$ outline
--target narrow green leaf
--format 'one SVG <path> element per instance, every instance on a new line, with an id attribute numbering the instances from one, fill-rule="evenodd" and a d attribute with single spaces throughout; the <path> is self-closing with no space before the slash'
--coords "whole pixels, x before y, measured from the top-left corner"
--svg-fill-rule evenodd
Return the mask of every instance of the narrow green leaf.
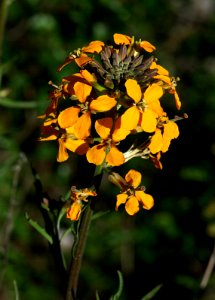
<path id="1" fill-rule="evenodd" d="M 111 211 L 108 210 L 106 211 L 96 213 L 92 216 L 91 221 L 93 221 L 105 215 Z"/>
<path id="2" fill-rule="evenodd" d="M 19 294 L 18 288 L 16 280 L 13 280 L 14 289 L 15 295 L 15 300 L 19 300 L 20 299 Z"/>
<path id="3" fill-rule="evenodd" d="M 157 286 L 144 296 L 141 300 L 149 300 L 153 298 L 155 296 L 162 286 L 162 284 L 161 284 Z"/>
<path id="4" fill-rule="evenodd" d="M 37 102 L 33 101 L 27 101 L 29 102 L 21 101 L 17 101 L 7 98 L 0 98 L 0 106 L 9 107 L 9 108 L 24 109 L 33 109 L 37 107 L 38 106 Z"/>
<path id="5" fill-rule="evenodd" d="M 118 300 L 120 297 L 122 293 L 123 289 L 123 277 L 121 272 L 119 271 L 117 271 L 119 279 L 119 284 L 117 292 L 112 296 L 111 296 L 110 300 Z"/>
<path id="6" fill-rule="evenodd" d="M 27 213 L 26 214 L 26 218 L 30 225 L 45 238 L 46 238 L 51 245 L 53 242 L 53 240 L 51 236 L 46 232 L 44 228 L 43 228 L 35 221 L 31 219 Z"/>
<path id="7" fill-rule="evenodd" d="M 99 293 L 98 295 L 98 291 L 96 291 L 96 300 L 100 300 Z"/>

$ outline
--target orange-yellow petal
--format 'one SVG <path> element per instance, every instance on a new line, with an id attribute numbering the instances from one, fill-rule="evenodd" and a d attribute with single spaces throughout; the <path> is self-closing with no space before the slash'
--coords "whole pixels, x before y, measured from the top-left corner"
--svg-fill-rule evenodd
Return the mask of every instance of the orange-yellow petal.
<path id="1" fill-rule="evenodd" d="M 97 132 L 102 139 L 107 139 L 110 134 L 111 128 L 112 130 L 113 122 L 112 118 L 101 118 L 103 119 L 98 119 L 95 123 L 95 128 Z"/>
<path id="2" fill-rule="evenodd" d="M 75 61 L 77 65 L 81 68 L 82 67 L 88 63 L 93 60 L 92 58 L 85 54 L 81 54 L 79 57 L 75 58 Z"/>
<path id="3" fill-rule="evenodd" d="M 80 155 L 82 155 L 86 153 L 89 147 L 87 143 L 85 141 L 81 140 L 75 140 L 67 138 L 64 144 L 64 145 L 67 149 Z"/>
<path id="4" fill-rule="evenodd" d="M 176 108 L 179 110 L 180 110 L 181 106 L 181 102 L 179 98 L 178 94 L 175 89 L 174 95 Z"/>
<path id="5" fill-rule="evenodd" d="M 76 107 L 69 107 L 61 112 L 58 117 L 58 123 L 60 127 L 65 129 L 66 128 L 70 127 L 74 125 L 78 119 L 79 111 L 80 113 L 80 108 Z"/>
<path id="6" fill-rule="evenodd" d="M 91 125 L 91 121 L 90 112 L 86 112 L 79 118 L 74 126 L 74 133 L 78 140 L 79 139 L 86 139 L 90 134 Z"/>
<path id="7" fill-rule="evenodd" d="M 144 50 L 148 52 L 152 52 L 157 49 L 156 48 L 156 47 L 149 42 L 147 41 L 144 41 L 140 42 L 140 47 L 144 49 Z"/>
<path id="8" fill-rule="evenodd" d="M 133 169 L 132 169 L 126 174 L 125 178 L 126 182 L 130 185 L 135 188 L 139 186 L 141 182 L 142 177 L 141 173 Z"/>
<path id="9" fill-rule="evenodd" d="M 142 96 L 141 88 L 139 84 L 138 84 L 136 80 L 132 79 L 128 79 L 125 83 L 125 85 L 128 96 L 132 98 L 135 102 L 136 103 L 137 103 L 141 100 Z"/>
<path id="10" fill-rule="evenodd" d="M 163 90 L 162 87 L 157 84 L 153 84 L 147 88 L 144 94 L 144 100 L 146 101 L 147 105 L 154 101 L 158 100 L 163 94 Z"/>
<path id="11" fill-rule="evenodd" d="M 115 126 L 115 129 L 112 135 L 112 139 L 114 142 L 118 142 L 123 140 L 130 134 L 130 130 L 129 130 Z"/>
<path id="12" fill-rule="evenodd" d="M 90 94 L 92 89 L 92 86 L 81 82 L 76 82 L 74 86 L 74 90 L 75 94 L 80 102 L 83 103 L 85 102 L 87 98 Z"/>
<path id="13" fill-rule="evenodd" d="M 115 33 L 117 34 L 113 34 L 115 35 L 113 36 L 115 44 L 120 45 L 118 44 L 122 44 L 129 45 L 131 42 L 131 37 L 127 36 L 128 35 L 119 34 Z"/>
<path id="14" fill-rule="evenodd" d="M 124 193 L 120 194 L 117 195 L 117 200 L 115 209 L 118 210 L 118 208 L 121 204 L 125 204 L 126 201 L 128 197 L 128 195 Z"/>
<path id="15" fill-rule="evenodd" d="M 97 98 L 90 103 L 90 110 L 92 111 L 101 112 L 105 112 L 111 110 L 117 103 L 118 102 L 114 98 L 107 95 L 102 95 Z"/>
<path id="16" fill-rule="evenodd" d="M 73 221 L 77 221 L 79 219 L 82 207 L 81 202 L 77 201 L 75 201 L 71 206 L 68 210 L 67 208 L 67 218 L 71 219 Z"/>
<path id="17" fill-rule="evenodd" d="M 80 74 L 82 75 L 85 80 L 91 84 L 95 83 L 96 82 L 96 78 L 88 71 L 86 69 L 84 70 L 80 70 Z"/>
<path id="18" fill-rule="evenodd" d="M 162 75 L 169 76 L 169 71 L 160 65 L 156 64 L 156 62 L 153 62 L 150 67 L 152 69 L 158 69 L 158 74 Z"/>
<path id="19" fill-rule="evenodd" d="M 125 161 L 125 159 L 123 153 L 116 148 L 118 147 L 112 146 L 106 157 L 106 162 L 107 162 L 109 166 L 117 166 L 122 165 Z"/>
<path id="20" fill-rule="evenodd" d="M 143 208 L 148 210 L 152 208 L 154 205 L 154 200 L 152 196 L 148 194 L 143 191 L 135 191 L 135 195 L 139 202 L 142 203 L 143 207 Z"/>
<path id="21" fill-rule="evenodd" d="M 99 144 L 94 146 L 87 151 L 86 156 L 89 163 L 92 163 L 96 165 L 101 165 L 103 162 L 105 158 L 106 152 L 105 153 L 106 147 L 105 149 L 104 145 Z"/>
<path id="22" fill-rule="evenodd" d="M 82 48 L 83 53 L 84 52 L 91 53 L 99 53 L 101 52 L 104 45 L 104 42 L 100 41 L 93 41 L 91 42 L 86 46 Z"/>
<path id="23" fill-rule="evenodd" d="M 160 151 L 161 151 L 163 144 L 163 137 L 161 133 L 161 130 L 159 129 L 157 129 L 155 133 L 152 137 L 149 145 L 149 149 L 152 154 L 154 154 Z"/>
<path id="24" fill-rule="evenodd" d="M 172 121 L 170 121 L 166 124 L 164 124 L 164 128 L 163 137 L 165 138 L 174 139 L 172 138 L 177 138 L 179 135 L 179 131 L 178 127 L 176 123 Z"/>
<path id="25" fill-rule="evenodd" d="M 156 115 L 152 110 L 148 109 L 142 113 L 141 126 L 143 130 L 144 131 L 150 133 L 154 132 L 156 130 L 157 122 Z"/>
<path id="26" fill-rule="evenodd" d="M 69 156 L 67 152 L 67 149 L 66 149 L 64 140 L 60 138 L 61 139 L 58 139 L 59 148 L 58 151 L 57 160 L 58 162 L 62 162 L 67 160 Z"/>
<path id="27" fill-rule="evenodd" d="M 136 197 L 134 196 L 130 196 L 125 205 L 125 209 L 126 211 L 129 215 L 133 215 L 137 213 L 139 210 L 139 203 Z"/>
<path id="28" fill-rule="evenodd" d="M 133 107 L 128 108 L 117 121 L 117 124 L 119 128 L 122 128 L 128 130 L 132 130 L 136 128 L 140 117 L 140 113 L 137 107 L 135 106 L 131 106 Z"/>

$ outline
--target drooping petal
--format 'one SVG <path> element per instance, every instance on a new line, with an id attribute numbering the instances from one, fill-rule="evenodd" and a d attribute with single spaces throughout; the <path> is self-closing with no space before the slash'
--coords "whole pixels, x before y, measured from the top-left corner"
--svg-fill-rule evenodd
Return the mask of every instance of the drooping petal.
<path id="1" fill-rule="evenodd" d="M 163 91 L 162 87 L 157 84 L 153 84 L 147 88 L 144 94 L 144 100 L 145 100 L 147 104 L 149 104 L 154 101 L 156 101 L 163 95 Z"/>
<path id="2" fill-rule="evenodd" d="M 67 218 L 68 218 L 73 221 L 77 221 L 79 219 L 82 207 L 81 202 L 82 201 L 75 201 L 71 206 L 71 207 L 67 209 Z"/>
<path id="3" fill-rule="evenodd" d="M 181 106 L 181 102 L 178 95 L 177 91 L 175 90 L 174 94 L 175 104 L 177 109 L 180 110 Z"/>
<path id="4" fill-rule="evenodd" d="M 135 188 L 139 186 L 141 182 L 142 177 L 141 173 L 133 169 L 132 169 L 126 174 L 125 178 L 126 182 L 130 185 Z"/>
<path id="5" fill-rule="evenodd" d="M 59 148 L 58 151 L 57 160 L 58 162 L 62 162 L 67 160 L 69 156 L 66 148 L 65 145 L 64 139 L 60 139 L 62 138 L 58 139 Z"/>
<path id="6" fill-rule="evenodd" d="M 152 196 L 148 194 L 143 191 L 135 191 L 135 195 L 139 202 L 142 203 L 143 207 L 143 208 L 148 210 L 152 208 L 154 205 L 154 200 Z"/>
<path id="7" fill-rule="evenodd" d="M 78 119 L 79 111 L 80 113 L 80 108 L 76 107 L 69 107 L 61 112 L 58 117 L 58 123 L 60 127 L 65 129 L 66 128 L 71 127 L 75 124 Z"/>
<path id="8" fill-rule="evenodd" d="M 81 54 L 79 57 L 75 58 L 75 61 L 76 63 L 80 68 L 89 63 L 89 62 L 93 60 L 92 58 L 85 54 Z"/>
<path id="9" fill-rule="evenodd" d="M 136 103 L 137 103 L 141 100 L 142 96 L 141 88 L 139 84 L 138 84 L 136 80 L 132 79 L 128 79 L 125 83 L 125 85 L 128 96 L 132 98 L 135 102 Z"/>
<path id="10" fill-rule="evenodd" d="M 101 165 L 103 162 L 105 158 L 106 152 L 105 154 L 105 149 L 104 145 L 100 144 L 98 145 L 96 145 L 89 149 L 86 154 L 86 157 L 89 163 L 92 163 L 96 165 Z"/>
<path id="11" fill-rule="evenodd" d="M 117 121 L 117 124 L 119 128 L 122 128 L 128 130 L 132 130 L 136 128 L 139 121 L 140 115 L 140 113 L 137 107 L 135 106 L 131 106 L 133 107 L 128 108 L 121 116 Z"/>
<path id="12" fill-rule="evenodd" d="M 90 110 L 92 111 L 101 112 L 105 112 L 111 110 L 117 103 L 118 102 L 114 98 L 107 95 L 102 95 L 97 98 L 90 103 Z"/>
<path id="13" fill-rule="evenodd" d="M 156 51 L 156 47 L 149 42 L 147 41 L 144 41 L 140 42 L 140 47 L 142 48 L 146 51 L 150 53 L 154 51 L 155 49 Z"/>
<path id="14" fill-rule="evenodd" d="M 100 41 L 93 41 L 91 42 L 86 46 L 82 48 L 83 53 L 84 52 L 91 53 L 99 53 L 101 52 L 104 45 L 104 42 Z"/>
<path id="15" fill-rule="evenodd" d="M 137 213 L 139 210 L 139 203 L 136 197 L 134 196 L 130 196 L 125 205 L 125 209 L 126 211 L 129 215 L 133 215 Z"/>
<path id="16" fill-rule="evenodd" d="M 130 44 L 132 39 L 130 39 L 132 38 L 128 36 L 123 34 L 117 34 L 117 33 L 113 35 L 114 40 L 115 44 L 119 45 L 120 44 L 128 45 Z"/>
<path id="17" fill-rule="evenodd" d="M 144 131 L 150 133 L 154 132 L 156 130 L 157 122 L 156 116 L 154 112 L 149 109 L 148 109 L 142 113 L 141 126 L 143 130 Z"/>
<path id="18" fill-rule="evenodd" d="M 112 146 L 106 157 L 106 163 L 107 161 L 108 165 L 113 166 L 117 166 L 122 165 L 125 161 L 125 159 L 122 152 L 117 149 L 117 147 L 113 146 Z"/>
<path id="19" fill-rule="evenodd" d="M 81 82 L 76 82 L 74 86 L 74 90 L 75 94 L 80 102 L 83 103 L 85 102 L 87 98 L 90 94 L 92 89 L 92 86 Z"/>
<path id="20" fill-rule="evenodd" d="M 155 133 L 152 137 L 149 145 L 149 149 L 152 154 L 154 154 L 161 151 L 163 144 L 163 137 L 161 133 L 161 130 L 159 129 L 157 129 Z"/>
<path id="21" fill-rule="evenodd" d="M 91 121 L 90 112 L 86 112 L 79 118 L 74 126 L 74 133 L 78 140 L 79 139 L 86 139 L 90 134 L 91 125 Z"/>
<path id="22" fill-rule="evenodd" d="M 98 119 L 95 123 L 95 128 L 100 137 L 105 140 L 106 139 L 107 139 L 110 134 L 111 128 L 112 130 L 113 122 L 112 118 L 101 118 L 103 119 Z"/>
<path id="23" fill-rule="evenodd" d="M 117 195 L 117 200 L 115 209 L 118 210 L 118 208 L 121 204 L 125 204 L 126 201 L 128 197 L 128 195 L 124 193 L 120 194 Z"/>

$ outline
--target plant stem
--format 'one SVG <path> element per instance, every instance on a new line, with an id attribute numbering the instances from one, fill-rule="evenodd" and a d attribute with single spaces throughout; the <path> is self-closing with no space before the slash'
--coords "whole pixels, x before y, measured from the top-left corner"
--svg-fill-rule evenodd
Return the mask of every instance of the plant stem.
<path id="1" fill-rule="evenodd" d="M 93 212 L 90 206 L 90 204 L 88 204 L 85 211 L 83 212 L 83 216 L 81 222 L 80 230 L 79 235 L 79 239 L 75 253 L 75 254 L 72 261 L 69 272 L 69 277 L 66 295 L 66 300 L 75 300 L 76 298 L 77 288 L 79 275 L 83 256 L 84 251 L 90 225 L 91 219 Z"/>

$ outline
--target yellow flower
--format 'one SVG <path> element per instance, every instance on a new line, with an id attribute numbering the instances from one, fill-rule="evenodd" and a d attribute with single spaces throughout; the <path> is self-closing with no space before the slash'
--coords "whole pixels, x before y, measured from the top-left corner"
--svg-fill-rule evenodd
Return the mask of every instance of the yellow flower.
<path id="1" fill-rule="evenodd" d="M 138 40 L 140 41 L 134 41 L 134 38 L 132 38 L 126 35 L 122 34 L 117 34 L 117 33 L 113 35 L 115 44 L 119 45 L 121 44 L 128 45 L 132 44 L 132 42 L 136 44 L 139 47 L 143 49 L 148 52 L 152 52 L 157 48 L 149 42 L 148 41 L 144 41 Z"/>
<path id="2" fill-rule="evenodd" d="M 120 187 L 121 185 L 121 193 L 117 195 L 116 210 L 118 210 L 118 209 L 121 204 L 125 204 L 125 208 L 126 212 L 130 215 L 134 215 L 135 214 L 140 210 L 140 206 L 144 207 L 143 208 L 148 210 L 152 208 L 154 204 L 154 200 L 152 196 L 144 192 L 144 188 L 139 186 L 141 182 L 142 177 L 141 173 L 135 170 L 131 169 L 126 175 L 124 180 L 119 174 L 113 173 L 109 176 L 109 178 L 112 182 L 116 184 L 116 181 Z"/>
<path id="3" fill-rule="evenodd" d="M 136 128 L 139 123 L 143 131 L 150 133 L 155 131 L 157 124 L 157 118 L 163 115 L 164 113 L 159 100 L 162 95 L 163 95 L 163 91 L 161 87 L 157 84 L 153 84 L 148 87 L 142 95 L 141 88 L 137 81 L 133 79 L 128 79 L 125 84 L 126 90 L 128 95 L 134 102 L 132 107 L 128 108 L 125 112 L 121 117 L 122 121 L 122 127 L 127 129 L 132 130 Z"/>
<path id="4" fill-rule="evenodd" d="M 73 221 L 77 221 L 79 218 L 84 205 L 83 202 L 88 202 L 88 197 L 91 196 L 97 196 L 96 192 L 87 188 L 83 189 L 79 189 L 79 190 L 74 187 L 72 187 L 71 190 L 71 198 L 73 202 L 71 206 L 67 210 L 67 218 L 68 218 Z"/>
<path id="5" fill-rule="evenodd" d="M 177 138 L 179 135 L 179 130 L 177 124 L 174 122 L 169 120 L 166 124 L 163 124 L 163 128 L 162 129 L 158 128 L 156 129 L 155 133 L 152 137 L 150 143 L 148 147 L 151 153 L 154 154 L 155 154 L 161 151 L 163 153 L 167 151 L 170 145 L 172 139 Z"/>
<path id="6" fill-rule="evenodd" d="M 86 155 L 88 162 L 93 163 L 97 165 L 101 165 L 104 161 L 110 166 L 118 166 L 124 163 L 125 160 L 122 152 L 118 150 L 116 145 L 128 135 L 129 131 L 122 129 L 118 127 L 117 121 L 114 127 L 112 118 L 107 117 L 100 119 L 95 122 L 95 127 L 96 131 L 101 138 L 101 142 L 88 150 Z M 113 133 L 111 133 L 112 131 L 113 129 Z"/>

